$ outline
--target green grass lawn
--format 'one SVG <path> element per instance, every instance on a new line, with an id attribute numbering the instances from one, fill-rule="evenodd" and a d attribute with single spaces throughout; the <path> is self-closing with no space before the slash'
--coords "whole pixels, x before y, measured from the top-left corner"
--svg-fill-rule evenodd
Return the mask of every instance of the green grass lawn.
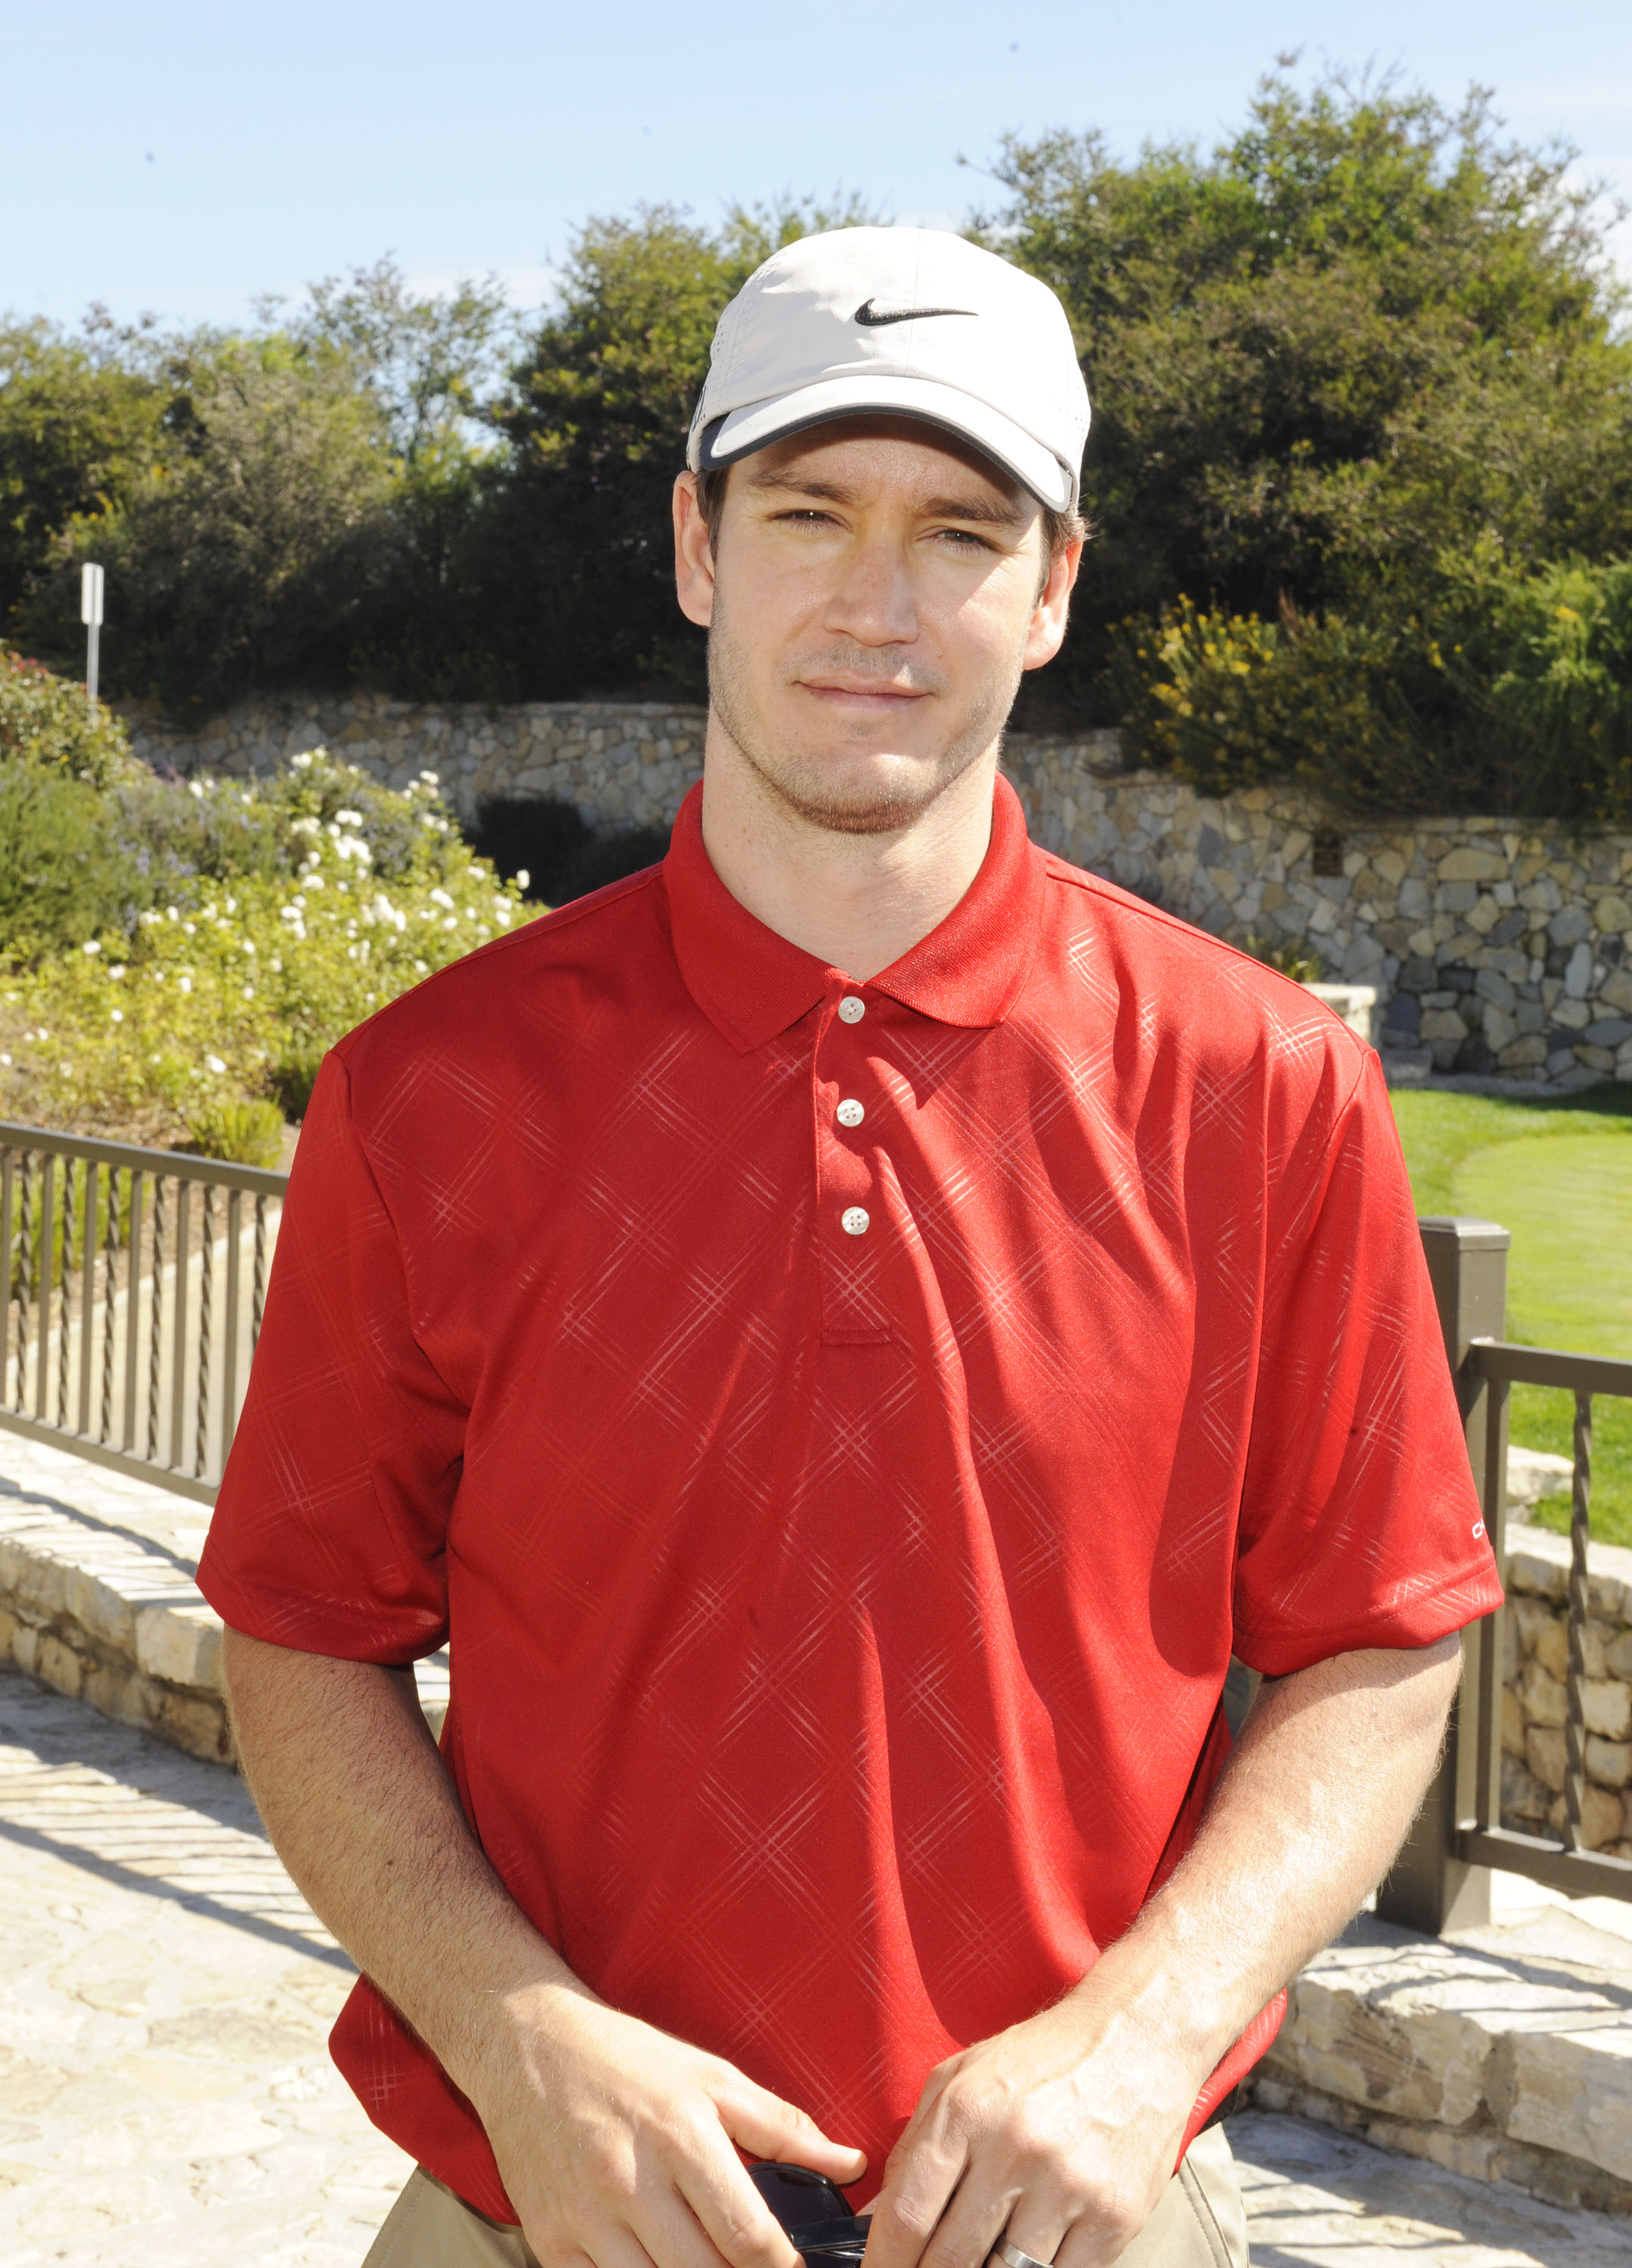
<path id="1" fill-rule="evenodd" d="M 1507 1336 L 1527 1344 L 1632 1359 L 1632 1086 L 1612 1085 L 1555 1102 L 1509 1102 L 1499 1098 L 1399 1089 L 1393 1097 L 1419 1213 L 1469 1213 L 1495 1220 L 1511 1231 Z M 1604 1540 L 1632 1545 L 1632 1402 L 1603 1397 L 1594 1403 L 1592 1528 Z M 1571 1454 L 1574 1401 L 1563 1393 L 1520 1386 L 1511 1389 L 1510 1438 L 1535 1448 Z M 1569 1501 L 1561 1496 L 1537 1507 L 1537 1523 L 1568 1531 Z"/>

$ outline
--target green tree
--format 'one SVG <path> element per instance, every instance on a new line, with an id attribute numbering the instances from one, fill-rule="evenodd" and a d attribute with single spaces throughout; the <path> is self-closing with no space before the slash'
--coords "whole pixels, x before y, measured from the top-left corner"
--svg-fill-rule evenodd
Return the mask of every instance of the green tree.
<path id="1" fill-rule="evenodd" d="M 255 687 L 342 681 L 350 674 L 351 647 L 393 548 L 386 513 L 394 476 L 385 414 L 342 352 L 307 349 L 278 333 L 255 339 L 203 335 L 174 350 L 165 366 L 170 394 L 162 422 L 162 455 L 124 500 L 72 520 L 56 542 L 57 569 L 37 590 L 26 618 L 48 652 L 71 647 L 80 560 L 93 556 L 107 566 L 110 602 L 106 648 L 109 687 L 125 694 L 157 696 L 173 710 L 217 705 Z"/>
<path id="2" fill-rule="evenodd" d="M 148 324 L 120 329 L 94 310 L 80 336 L 25 322 L 0 329 L 0 600 L 20 635 L 68 668 L 78 652 L 77 563 L 91 556 L 113 567 L 104 678 L 114 692 L 158 696 L 171 706 L 215 703 L 259 684 L 371 681 L 422 692 L 459 690 L 467 627 L 462 597 L 469 533 L 506 446 L 489 420 L 516 335 L 502 289 L 492 279 L 418 295 L 389 260 L 317 284 L 297 308 L 261 300 L 258 334 L 166 338 Z"/>
<path id="3" fill-rule="evenodd" d="M 341 357 L 380 410 L 394 458 L 387 513 L 376 528 L 365 593 L 352 625 L 350 666 L 353 676 L 419 697 L 485 691 L 490 675 L 482 660 L 484 626 L 475 592 L 488 537 L 485 516 L 503 479 L 509 450 L 493 421 L 517 342 L 516 319 L 496 279 L 459 279 L 447 293 L 414 293 L 393 261 L 388 259 L 311 286 L 306 301 L 286 321 L 287 333 L 307 355 Z"/>
<path id="4" fill-rule="evenodd" d="M 496 277 L 459 279 L 447 293 L 415 293 L 394 261 L 386 257 L 343 278 L 327 277 L 309 287 L 306 303 L 283 321 L 281 301 L 268 299 L 259 303 L 272 328 L 281 328 L 307 353 L 342 355 L 373 394 L 386 416 L 394 448 L 404 465 L 417 466 L 461 445 L 484 454 L 484 423 L 504 377 L 506 351 L 512 344 L 515 320 L 504 287 Z"/>
<path id="5" fill-rule="evenodd" d="M 79 335 L 70 335 L 42 320 L 0 322 L 0 628 L 16 624 L 23 602 L 48 563 L 53 542 L 71 522 L 114 509 L 136 490 L 158 459 L 167 394 L 155 367 L 155 345 L 148 325 L 121 328 L 95 309 Z"/>
<path id="6" fill-rule="evenodd" d="M 1610 556 L 1632 542 L 1632 347 L 1615 328 L 1621 308 L 1590 191 L 1573 185 L 1569 151 L 1530 151 L 1503 144 L 1481 92 L 1452 114 L 1425 95 L 1331 77 L 1305 92 L 1283 76 L 1262 83 L 1244 129 L 1205 158 L 1189 148 L 1151 149 L 1125 166 L 1092 133 L 1005 143 L 998 171 L 1010 198 L 983 225 L 1004 251 L 1058 290 L 1075 323 L 1095 409 L 1086 496 L 1101 533 L 1085 562 L 1072 642 L 1053 683 L 1076 713 L 1092 697 L 1107 628 L 1132 610 L 1153 615 L 1184 597 L 1274 619 L 1283 594 L 1303 614 L 1344 608 L 1371 619 L 1426 615 L 1442 558 L 1493 537 L 1515 561 Z"/>

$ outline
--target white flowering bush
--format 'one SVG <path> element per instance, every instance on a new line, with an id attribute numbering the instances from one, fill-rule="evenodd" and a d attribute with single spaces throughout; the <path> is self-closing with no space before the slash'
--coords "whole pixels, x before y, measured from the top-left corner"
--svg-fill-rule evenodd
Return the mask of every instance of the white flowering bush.
<path id="1" fill-rule="evenodd" d="M 320 750 L 294 759 L 273 782 L 195 784 L 201 800 L 238 799 L 253 840 L 281 846 L 275 871 L 193 874 L 172 901 L 31 966 L 18 955 L 0 961 L 0 1109 L 9 1118 L 218 1149 L 217 1129 L 242 1119 L 237 1106 L 265 1097 L 299 1116 L 323 1052 L 348 1030 L 428 975 L 535 912 L 464 843 L 430 773 L 401 794 L 384 789 Z"/>

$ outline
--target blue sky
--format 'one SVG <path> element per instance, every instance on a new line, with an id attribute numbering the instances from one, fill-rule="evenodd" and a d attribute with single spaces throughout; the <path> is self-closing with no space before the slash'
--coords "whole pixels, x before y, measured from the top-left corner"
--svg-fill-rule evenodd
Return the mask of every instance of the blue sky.
<path id="1" fill-rule="evenodd" d="M 815 6 L 536 4 L 490 0 L 455 10 L 419 0 L 0 0 L 0 309 L 73 320 L 95 298 L 123 318 L 151 309 L 168 323 L 244 320 L 253 298 L 392 253 L 421 285 L 496 270 L 524 305 L 542 300 L 576 220 L 667 198 L 711 219 L 731 198 L 859 190 L 898 219 L 956 225 L 986 188 L 978 173 L 1002 131 L 1096 125 L 1125 153 L 1148 137 L 1212 140 L 1240 118 L 1253 84 L 1282 50 L 1301 49 L 1305 74 L 1325 60 L 1390 67 L 1452 100 L 1474 79 L 1493 86 L 1512 132 L 1532 140 L 1560 133 L 1583 151 L 1583 169 L 1632 196 L 1632 11 L 1623 0 L 1574 0 L 1568 9 L 1470 0 L 1242 0 L 1106 8 L 1096 1 L 830 0 Z M 1621 229 L 1617 256 L 1632 274 L 1632 230 Z"/>

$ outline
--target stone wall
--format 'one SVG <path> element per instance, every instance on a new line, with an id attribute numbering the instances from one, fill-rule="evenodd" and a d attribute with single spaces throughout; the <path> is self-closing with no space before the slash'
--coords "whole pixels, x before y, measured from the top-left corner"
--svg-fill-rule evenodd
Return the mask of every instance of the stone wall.
<path id="1" fill-rule="evenodd" d="M 67 1696 L 213 1763 L 235 1761 L 221 1670 L 222 1624 L 194 1580 L 209 1510 L 136 1474 L 113 1471 L 49 1440 L 23 1437 L 0 1424 L 0 1675 L 11 1665 Z M 444 1650 L 415 1664 L 415 1683 L 429 1722 L 439 1732 L 450 1693 L 447 1656 Z"/>
<path id="2" fill-rule="evenodd" d="M 1418 1071 L 1481 1074 L 1568 1087 L 1632 1074 L 1632 836 L 1575 836 L 1562 824 L 1474 817 L 1334 830 L 1299 799 L 1261 790 L 1212 800 L 1166 776 L 1125 771 L 1114 733 L 1069 738 L 1011 737 L 1004 759 L 1037 840 L 1237 943 L 1251 935 L 1313 950 L 1329 978 L 1377 987 L 1384 1049 Z M 598 829 L 664 823 L 701 771 L 704 712 L 673 705 L 612 703 L 423 707 L 361 695 L 247 704 L 185 736 L 132 719 L 137 754 L 177 770 L 249 773 L 320 743 L 398 785 L 429 769 L 465 818 L 489 795 L 533 795 L 570 802 Z"/>
<path id="3" fill-rule="evenodd" d="M 1386 1054 L 1406 1057 L 1419 1071 L 1475 1073 L 1570 1087 L 1612 1076 L 1632 1079 L 1632 836 L 1576 839 L 1561 825 L 1481 818 L 1402 821 L 1391 826 L 1331 830 L 1304 803 L 1262 789 L 1214 801 L 1166 776 L 1106 773 L 1092 744 L 1015 740 L 1011 765 L 1036 838 L 1079 864 L 1106 873 L 1237 943 L 1249 933 L 1311 946 L 1331 977 L 1375 985 L 1383 1005 L 1378 1038 Z"/>
<path id="4" fill-rule="evenodd" d="M 1361 1916 L 1291 1982 L 1288 2015 L 1267 2058 L 1246 2083 L 1254 2105 L 1339 2127 L 1377 2146 L 1435 2162 L 1465 2177 L 1513 2184 L 1567 2208 L 1632 2214 L 1632 2000 L 1623 1940 L 1577 1915 L 1503 1902 L 1505 1920 L 1438 1940 Z M 1311 2257 L 1299 2248 L 1281 2259 Z"/>
<path id="5" fill-rule="evenodd" d="M 656 703 L 533 703 L 491 709 L 477 704 L 416 705 L 363 695 L 338 696 L 292 696 L 244 704 L 185 734 L 162 729 L 137 714 L 128 715 L 133 749 L 143 761 L 161 768 L 239 776 L 268 770 L 290 755 L 321 745 L 389 784 L 402 788 L 425 770 L 436 772 L 450 804 L 468 821 L 482 799 L 501 795 L 554 799 L 576 806 L 592 828 L 615 828 L 663 824 L 672 819 L 688 788 L 702 774 L 704 711 Z"/>
<path id="6" fill-rule="evenodd" d="M 49 1496 L 50 1468 L 73 1469 L 64 1452 L 38 1447 L 0 1432 L 0 1466 L 20 1469 L 22 1482 L 0 1470 L 0 1658 L 67 1696 L 212 1762 L 232 1762 L 234 1754 L 220 1677 L 221 1625 L 174 1553 L 143 1547 L 142 1540 L 114 1521 L 80 1515 Z M 36 1484 L 31 1467 L 47 1469 L 46 1487 Z"/>
<path id="7" fill-rule="evenodd" d="M 1566 1687 L 1569 1662 L 1567 1595 L 1570 1562 L 1569 1538 L 1527 1527 L 1509 1533 L 1502 1739 L 1502 1817 L 1503 1825 L 1531 1834 L 1562 1833 L 1564 1814 Z M 1583 1822 L 1586 1845 L 1632 1859 L 1632 1550 L 1593 1543 L 1589 1550 L 1589 1617 L 1584 1636 L 1586 1776 Z"/>

